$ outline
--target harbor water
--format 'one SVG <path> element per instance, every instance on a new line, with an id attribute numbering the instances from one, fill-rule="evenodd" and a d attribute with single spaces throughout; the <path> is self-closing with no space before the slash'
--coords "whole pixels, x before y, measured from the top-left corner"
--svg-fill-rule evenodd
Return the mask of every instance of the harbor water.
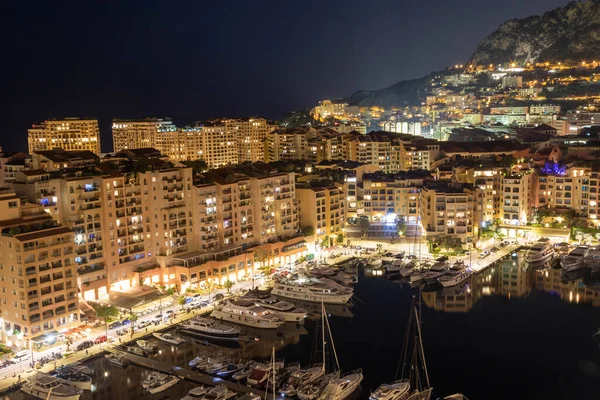
<path id="1" fill-rule="evenodd" d="M 467 285 L 457 288 L 411 288 L 409 284 L 398 281 L 389 281 L 368 269 L 360 270 L 353 307 L 336 306 L 328 307 L 327 311 L 340 365 L 343 370 L 363 369 L 364 378 L 359 398 L 364 399 L 381 384 L 395 379 L 412 298 L 416 295 L 421 316 L 424 348 L 431 384 L 437 397 L 461 392 L 471 399 L 600 399 L 600 334 L 593 337 L 600 327 L 600 276 L 596 278 L 586 271 L 574 276 L 564 276 L 561 270 L 545 266 L 530 268 L 520 253 L 509 257 L 470 279 Z M 160 343 L 160 353 L 152 357 L 171 365 L 189 368 L 186 364 L 198 354 L 219 353 L 234 359 L 269 359 L 273 346 L 278 359 L 300 362 L 304 365 L 321 361 L 320 344 L 320 305 L 301 304 L 309 307 L 310 315 L 303 326 L 287 325 L 277 331 L 246 330 L 247 339 L 232 347 L 207 346 L 191 342 L 178 346 Z M 141 383 L 150 371 L 133 365 L 123 369 L 108 365 L 103 357 L 87 362 L 95 371 L 93 392 L 84 394 L 83 399 L 181 399 L 196 383 L 183 381 L 162 393 L 150 396 L 141 389 Z M 6 397 L 12 399 L 32 399 L 18 391 Z"/>

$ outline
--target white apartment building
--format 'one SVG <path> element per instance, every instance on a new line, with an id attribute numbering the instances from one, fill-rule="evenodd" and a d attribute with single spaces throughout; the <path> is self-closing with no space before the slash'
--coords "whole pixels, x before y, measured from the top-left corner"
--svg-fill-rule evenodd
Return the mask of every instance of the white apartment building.
<path id="1" fill-rule="evenodd" d="M 167 132 L 173 132 L 177 129 L 170 119 L 145 118 L 147 119 L 134 120 L 118 119 L 113 120 L 112 128 L 113 142 L 113 151 L 116 153 L 125 150 L 143 148 L 156 148 L 156 135 L 158 131 Z"/>

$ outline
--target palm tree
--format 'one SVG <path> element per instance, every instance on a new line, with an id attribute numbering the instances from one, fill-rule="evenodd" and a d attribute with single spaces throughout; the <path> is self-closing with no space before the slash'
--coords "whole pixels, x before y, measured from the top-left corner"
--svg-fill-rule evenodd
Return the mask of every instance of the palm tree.
<path id="1" fill-rule="evenodd" d="M 270 274 L 270 268 L 267 263 L 265 267 L 264 263 L 269 261 L 273 257 L 273 253 L 271 249 L 266 247 L 259 247 L 254 252 L 254 258 L 255 262 L 260 262 L 260 270 L 265 274 Z"/>
<path id="2" fill-rule="evenodd" d="M 178 304 L 180 305 L 182 310 L 183 310 L 184 306 L 186 303 L 186 297 L 182 295 L 178 298 Z"/>
<path id="3" fill-rule="evenodd" d="M 134 331 L 134 325 L 138 318 L 137 314 L 131 311 L 128 316 L 128 317 L 131 322 L 131 337 L 133 337 Z"/>
<path id="4" fill-rule="evenodd" d="M 95 309 L 96 317 L 101 320 L 105 323 L 106 331 L 106 335 L 108 338 L 108 323 L 114 319 L 118 317 L 119 313 L 118 309 L 112 305 L 106 305 L 98 304 Z"/>
<path id="5" fill-rule="evenodd" d="M 74 342 L 73 337 L 74 336 L 70 335 L 65 338 L 65 344 L 68 352 L 69 350 L 70 352 L 70 347 L 73 343 Z"/>

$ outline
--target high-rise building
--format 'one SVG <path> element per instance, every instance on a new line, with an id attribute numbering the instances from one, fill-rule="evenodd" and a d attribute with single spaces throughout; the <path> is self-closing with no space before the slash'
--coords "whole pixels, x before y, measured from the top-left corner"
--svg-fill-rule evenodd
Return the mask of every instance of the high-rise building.
<path id="1" fill-rule="evenodd" d="M 154 134 L 154 147 L 164 155 L 168 156 L 173 161 L 189 161 L 205 159 L 204 149 L 205 133 L 200 127 L 186 127 L 188 128 L 165 129 L 161 129 Z"/>
<path id="2" fill-rule="evenodd" d="M 0 300 L 2 304 L 3 333 L 10 336 L 5 339 L 19 346 L 25 345 L 25 340 L 33 340 L 40 335 L 54 333 L 79 323 L 77 272 L 74 256 L 73 232 L 70 228 L 59 225 L 40 205 L 24 203 L 11 191 L 3 190 L 0 194 L 0 226 L 2 230 L 0 253 L 0 279 L 2 283 L 0 293 Z"/>
<path id="3" fill-rule="evenodd" d="M 235 126 L 224 123 L 221 121 L 207 121 L 198 126 L 202 127 L 203 139 L 203 155 L 202 159 L 208 164 L 209 168 L 217 168 L 228 165 L 238 164 L 239 158 L 237 140 L 237 130 Z"/>
<path id="4" fill-rule="evenodd" d="M 525 225 L 531 219 L 535 203 L 534 192 L 537 180 L 536 175 L 532 173 L 524 173 L 522 174 L 513 174 L 502 177 L 501 186 L 501 207 L 500 218 L 503 224 L 518 225 Z"/>
<path id="5" fill-rule="evenodd" d="M 36 151 L 51 150 L 56 148 L 60 148 L 69 151 L 77 151 L 88 150 L 99 156 L 101 151 L 98 121 L 94 119 L 67 118 L 67 119 L 48 120 L 38 125 L 34 125 L 28 131 L 28 145 L 30 154 Z"/>
<path id="6" fill-rule="evenodd" d="M 328 247 L 336 243 L 336 236 L 342 234 L 342 230 L 344 223 L 344 195 L 342 189 L 336 186 L 318 187 L 305 186 L 296 188 L 300 207 L 300 221 L 303 228 L 312 228 L 317 242 L 323 246 L 324 239 L 328 237 L 327 245 L 323 247 Z"/>
<path id="7" fill-rule="evenodd" d="M 271 132 L 278 128 L 277 126 L 268 124 L 264 118 L 242 118 L 244 119 L 225 120 L 226 124 L 233 127 L 237 132 L 238 159 L 240 163 L 249 161 L 251 162 L 264 161 L 263 143 L 267 135 Z"/>
<path id="8" fill-rule="evenodd" d="M 157 148 L 156 143 L 156 136 L 157 132 L 172 132 L 177 129 L 170 119 L 165 119 L 147 118 L 138 120 L 127 120 L 117 119 L 113 120 L 112 130 L 113 140 L 113 151 L 116 153 L 123 150 L 142 148 Z"/>

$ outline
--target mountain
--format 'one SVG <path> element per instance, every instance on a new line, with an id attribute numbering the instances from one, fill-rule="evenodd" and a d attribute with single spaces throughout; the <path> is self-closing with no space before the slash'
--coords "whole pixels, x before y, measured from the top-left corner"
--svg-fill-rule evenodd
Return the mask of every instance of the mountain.
<path id="1" fill-rule="evenodd" d="M 521 63 L 540 61 L 574 61 L 591 60 L 600 58 L 600 0 L 588 0 L 580 2 L 571 2 L 564 7 L 547 12 L 540 16 L 532 16 L 527 18 L 510 20 L 504 23 L 494 32 L 481 41 L 469 61 L 475 65 L 504 64 L 513 61 Z M 439 71 L 418 79 L 399 82 L 389 87 L 377 90 L 359 90 L 344 100 L 350 104 L 364 106 L 376 105 L 385 107 L 402 106 L 409 104 L 419 104 L 425 96 L 429 84 L 434 76 L 448 74 L 448 71 Z"/>
<path id="2" fill-rule="evenodd" d="M 540 16 L 534 16 L 523 19 L 516 19 L 505 22 L 494 32 L 481 41 L 469 61 L 476 65 L 506 63 L 510 61 L 520 62 L 569 61 L 591 60 L 600 56 L 600 0 L 590 0 L 581 2 L 571 2 L 564 7 L 547 12 Z"/>

